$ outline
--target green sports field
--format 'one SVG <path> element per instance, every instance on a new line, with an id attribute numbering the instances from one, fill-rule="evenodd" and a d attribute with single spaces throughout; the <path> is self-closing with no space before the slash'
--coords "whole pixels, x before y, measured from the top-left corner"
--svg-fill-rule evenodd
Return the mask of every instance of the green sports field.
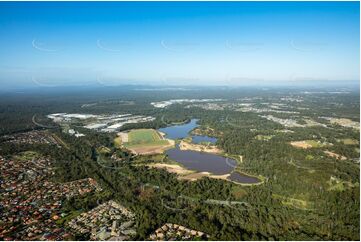
<path id="1" fill-rule="evenodd" d="M 138 130 L 133 130 L 128 133 L 128 141 L 125 145 L 126 147 L 143 146 L 150 146 L 163 145 L 167 145 L 169 141 L 165 140 L 162 140 L 161 136 L 158 133 L 158 132 L 152 129 L 140 129 Z"/>

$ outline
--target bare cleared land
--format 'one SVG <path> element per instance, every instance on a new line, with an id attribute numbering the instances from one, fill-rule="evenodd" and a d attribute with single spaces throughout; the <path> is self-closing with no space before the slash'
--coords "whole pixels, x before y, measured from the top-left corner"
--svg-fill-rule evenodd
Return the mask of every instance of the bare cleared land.
<path id="1" fill-rule="evenodd" d="M 347 159 L 346 157 L 336 153 L 329 151 L 324 151 L 324 153 L 331 157 L 341 160 L 345 160 Z"/>
<path id="2" fill-rule="evenodd" d="M 157 164 L 151 164 L 147 165 L 148 167 L 160 169 L 164 169 L 168 172 L 173 173 L 178 175 L 178 179 L 181 180 L 195 181 L 202 178 L 203 177 L 211 177 L 209 178 L 228 180 L 227 178 L 231 175 L 229 174 L 219 175 L 215 175 L 208 172 L 198 172 L 190 170 L 187 169 L 179 165 L 175 164 L 155 163 Z"/>
<path id="3" fill-rule="evenodd" d="M 290 142 L 291 145 L 297 148 L 301 148 L 305 149 L 312 148 L 318 148 L 326 146 L 332 145 L 331 143 L 327 143 L 314 140 L 305 140 L 301 141 L 294 141 Z"/>
<path id="4" fill-rule="evenodd" d="M 307 143 L 306 141 L 294 141 L 289 143 L 291 144 L 291 145 L 297 148 L 308 149 L 308 148 L 312 148 L 312 145 Z"/>
<path id="5" fill-rule="evenodd" d="M 341 126 L 346 127 L 352 128 L 358 130 L 360 130 L 360 123 L 358 122 L 356 122 L 346 118 L 331 118 L 330 121 L 332 124 L 337 124 Z"/>
<path id="6" fill-rule="evenodd" d="M 195 144 L 186 142 L 182 140 L 179 145 L 180 150 L 189 150 L 201 152 L 212 153 L 218 154 L 223 152 L 222 150 L 213 145 L 206 146 L 206 145 Z"/>

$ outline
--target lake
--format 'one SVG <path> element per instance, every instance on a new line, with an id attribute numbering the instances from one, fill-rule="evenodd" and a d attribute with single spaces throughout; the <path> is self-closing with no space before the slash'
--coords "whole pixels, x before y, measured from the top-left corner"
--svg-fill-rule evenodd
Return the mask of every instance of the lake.
<path id="1" fill-rule="evenodd" d="M 202 135 L 193 135 L 192 138 L 192 143 L 198 144 L 204 142 L 208 142 L 212 144 L 215 144 L 217 140 L 218 139 L 213 137 Z"/>
<path id="2" fill-rule="evenodd" d="M 166 151 L 166 153 L 170 159 L 180 163 L 186 168 L 191 170 L 195 170 L 199 172 L 208 172 L 217 175 L 231 174 L 228 179 L 236 182 L 253 184 L 251 183 L 258 183 L 259 179 L 255 177 L 252 177 L 239 173 L 233 171 L 237 164 L 236 160 L 224 157 L 219 155 L 208 153 L 194 151 L 188 150 L 180 150 L 178 145 L 174 148 Z M 188 136 L 191 130 L 198 126 L 196 119 L 192 119 L 189 123 L 180 125 L 175 125 L 164 128 L 158 130 L 166 134 L 166 138 L 173 139 L 180 139 L 184 138 Z M 207 136 L 203 136 L 196 135 L 192 136 L 193 143 L 208 142 L 215 143 L 218 139 Z"/>
<path id="3" fill-rule="evenodd" d="M 188 123 L 179 125 L 175 125 L 164 128 L 160 128 L 159 131 L 164 133 L 166 134 L 166 138 L 173 139 L 181 139 L 187 137 L 190 131 L 196 127 L 198 126 L 197 123 L 198 120 L 197 119 L 193 119 Z"/>
<path id="4" fill-rule="evenodd" d="M 189 134 L 190 131 L 199 126 L 197 123 L 198 119 L 192 119 L 191 121 L 185 124 L 177 125 L 173 125 L 165 128 L 161 128 L 158 130 L 166 134 L 166 138 L 173 139 L 181 139 L 185 138 L 190 135 Z M 198 144 L 202 142 L 209 142 L 213 144 L 215 144 L 217 140 L 217 138 L 211 137 L 204 135 L 193 135 L 192 138 L 192 142 L 196 144 Z"/>
<path id="5" fill-rule="evenodd" d="M 243 183 L 247 183 L 251 184 L 260 182 L 259 178 L 248 176 L 247 175 L 236 172 L 232 172 L 230 176 L 227 178 L 229 179 L 236 182 Z"/>
<path id="6" fill-rule="evenodd" d="M 169 158 L 180 163 L 186 167 L 187 169 L 194 170 L 201 172 L 209 172 L 216 175 L 222 175 L 226 174 L 231 173 L 236 165 L 236 161 L 232 159 L 228 159 L 222 156 L 213 154 L 187 150 L 180 150 L 178 146 L 165 152 Z"/>

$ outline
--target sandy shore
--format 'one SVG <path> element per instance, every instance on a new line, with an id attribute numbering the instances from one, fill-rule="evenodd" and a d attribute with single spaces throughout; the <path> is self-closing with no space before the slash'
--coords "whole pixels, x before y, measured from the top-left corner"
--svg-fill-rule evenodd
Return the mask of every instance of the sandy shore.
<path id="1" fill-rule="evenodd" d="M 228 180 L 227 178 L 231 175 L 229 174 L 219 175 L 215 175 L 208 172 L 198 172 L 190 170 L 189 170 L 179 165 L 175 164 L 155 163 L 156 164 L 151 164 L 147 165 L 148 167 L 161 169 L 165 168 L 168 172 L 173 173 L 178 175 L 178 179 L 183 180 L 185 180 L 194 181 L 203 177 L 211 177 L 209 178 Z"/>
<path id="2" fill-rule="evenodd" d="M 179 145 L 180 150 L 189 150 L 201 152 L 211 153 L 218 154 L 223 152 L 222 150 L 213 145 L 208 146 L 204 145 L 194 144 L 186 142 L 182 140 Z"/>
<path id="3" fill-rule="evenodd" d="M 155 164 L 151 164 L 147 165 L 148 167 L 161 169 L 163 168 L 167 170 L 168 172 L 173 173 L 180 175 L 187 175 L 195 172 L 190 170 L 189 170 L 179 165 L 174 164 L 156 163 Z"/>
<path id="4" fill-rule="evenodd" d="M 196 173 L 191 173 L 191 174 L 180 177 L 178 178 L 182 180 L 187 180 L 194 181 L 203 177 L 208 177 L 216 179 L 228 180 L 227 178 L 231 175 L 229 174 L 219 175 L 215 175 L 208 172 L 194 172 Z"/>

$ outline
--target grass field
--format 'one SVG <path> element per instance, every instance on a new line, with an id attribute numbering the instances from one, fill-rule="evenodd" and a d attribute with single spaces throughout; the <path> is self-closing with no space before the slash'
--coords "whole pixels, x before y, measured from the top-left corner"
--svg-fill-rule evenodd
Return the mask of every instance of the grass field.
<path id="1" fill-rule="evenodd" d="M 348 138 L 340 140 L 344 143 L 342 144 L 349 145 L 357 145 L 359 143 L 358 140 Z"/>
<path id="2" fill-rule="evenodd" d="M 52 136 L 55 140 L 65 148 L 69 150 L 70 149 L 68 145 L 57 135 L 54 133 L 53 132 Z"/>
<path id="3" fill-rule="evenodd" d="M 283 196 L 276 194 L 272 194 L 272 198 L 273 197 L 277 199 L 280 199 L 282 204 L 286 206 L 288 206 L 303 210 L 308 210 L 312 208 L 312 203 L 305 200 L 292 198 L 290 197 Z"/>
<path id="4" fill-rule="evenodd" d="M 327 183 L 328 183 L 329 187 L 327 190 L 330 191 L 341 191 L 341 192 L 349 188 L 356 187 L 360 186 L 358 182 L 354 183 L 353 183 L 349 181 L 344 181 L 340 179 L 332 177 Z"/>
<path id="5" fill-rule="evenodd" d="M 158 132 L 152 129 L 140 129 L 138 130 L 133 130 L 129 132 L 128 137 L 128 142 L 124 145 L 127 147 L 146 146 L 167 145 L 168 145 L 168 141 L 167 140 L 163 140 L 161 136 L 158 133 Z"/>
<path id="6" fill-rule="evenodd" d="M 275 136 L 273 135 L 257 135 L 255 138 L 255 139 L 263 141 L 267 141 L 273 138 Z"/>
<path id="7" fill-rule="evenodd" d="M 97 151 L 101 154 L 107 154 L 111 152 L 111 150 L 107 147 L 104 146 L 97 148 Z"/>
<path id="8" fill-rule="evenodd" d="M 137 154 L 147 155 L 152 154 L 158 154 L 162 153 L 167 149 L 174 147 L 174 141 L 165 139 L 155 130 L 151 129 L 135 129 L 137 130 L 132 130 L 127 133 L 121 135 L 122 143 L 125 148 L 129 149 L 132 153 Z"/>
<path id="9" fill-rule="evenodd" d="M 116 137 L 114 140 L 114 144 L 116 148 L 121 148 L 122 142 L 121 137 Z"/>
<path id="10" fill-rule="evenodd" d="M 15 158 L 22 161 L 31 160 L 34 158 L 36 159 L 41 157 L 42 156 L 38 153 L 34 151 L 24 151 L 26 152 L 22 152 L 16 155 Z"/>

